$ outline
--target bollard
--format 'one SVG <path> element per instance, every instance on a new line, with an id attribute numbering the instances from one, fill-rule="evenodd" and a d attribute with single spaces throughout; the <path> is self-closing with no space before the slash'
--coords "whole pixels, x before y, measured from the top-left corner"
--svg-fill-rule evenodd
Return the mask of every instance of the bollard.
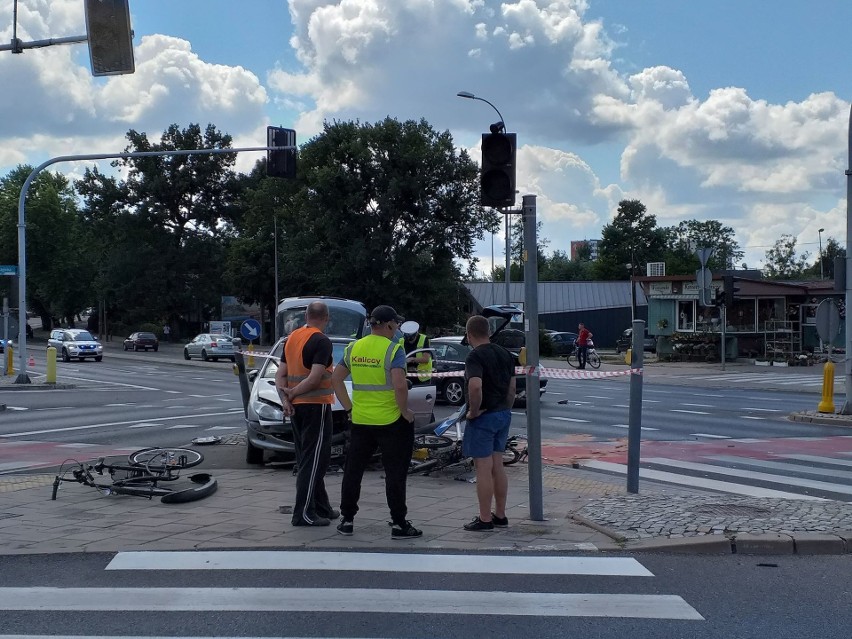
<path id="1" fill-rule="evenodd" d="M 249 354 L 247 360 L 247 367 L 252 369 L 255 365 L 253 354 L 253 344 L 250 342 L 248 345 L 248 352 Z"/>
<path id="2" fill-rule="evenodd" d="M 5 351 L 7 360 L 6 361 L 6 375 L 10 376 L 15 374 L 14 366 L 13 351 L 13 346 L 7 343 Z"/>
<path id="3" fill-rule="evenodd" d="M 57 379 L 56 364 L 56 348 L 52 346 L 47 347 L 46 366 L 46 383 L 51 384 L 55 384 Z"/>
<path id="4" fill-rule="evenodd" d="M 628 348 L 625 353 L 624 360 L 625 358 L 625 362 L 628 366 L 631 365 L 632 359 L 632 348 Z"/>
<path id="5" fill-rule="evenodd" d="M 822 390 L 822 398 L 817 409 L 819 413 L 835 413 L 835 408 L 833 403 L 834 383 L 834 363 L 829 359 L 824 365 L 823 383 Z"/>

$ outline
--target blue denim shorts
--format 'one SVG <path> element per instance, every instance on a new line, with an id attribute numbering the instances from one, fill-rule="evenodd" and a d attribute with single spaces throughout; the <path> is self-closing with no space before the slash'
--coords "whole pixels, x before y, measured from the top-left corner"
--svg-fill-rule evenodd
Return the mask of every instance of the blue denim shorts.
<path id="1" fill-rule="evenodd" d="M 463 452 L 467 457 L 480 458 L 490 457 L 494 453 L 502 453 L 505 449 L 511 421 L 511 413 L 509 409 L 499 411 L 487 412 L 473 420 L 469 420 L 466 426 L 463 439 Z"/>

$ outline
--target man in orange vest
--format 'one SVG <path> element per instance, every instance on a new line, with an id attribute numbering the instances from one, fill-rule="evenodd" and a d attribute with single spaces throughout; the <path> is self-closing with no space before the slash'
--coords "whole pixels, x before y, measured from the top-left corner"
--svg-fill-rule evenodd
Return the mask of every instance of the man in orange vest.
<path id="1" fill-rule="evenodd" d="M 334 395 L 331 384 L 333 347 L 329 338 L 323 333 L 329 321 L 329 311 L 326 303 L 317 301 L 308 305 L 305 314 L 306 324 L 292 331 L 286 341 L 283 356 L 275 376 L 275 383 L 283 404 L 284 414 L 291 419 L 297 463 L 296 496 L 292 519 L 293 526 L 326 526 L 340 514 L 331 507 L 324 483 L 324 477 L 331 458 L 332 410 Z"/>

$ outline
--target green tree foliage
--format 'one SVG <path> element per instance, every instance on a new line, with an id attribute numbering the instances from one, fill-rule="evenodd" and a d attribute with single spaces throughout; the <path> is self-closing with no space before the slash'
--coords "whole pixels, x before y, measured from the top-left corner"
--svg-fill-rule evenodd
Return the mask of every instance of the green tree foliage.
<path id="1" fill-rule="evenodd" d="M 735 268 L 745 255 L 735 238 L 735 233 L 733 229 L 713 220 L 708 221 L 688 220 L 665 229 L 667 250 L 665 258 L 667 274 L 693 274 L 701 265 L 695 254 L 695 250 L 703 247 L 712 248 L 713 252 L 707 264 L 710 271 L 719 272 Z"/>
<path id="2" fill-rule="evenodd" d="M 837 257 L 846 257 L 846 251 L 834 237 L 828 237 L 823 247 L 822 260 L 822 272 L 820 266 L 820 256 L 817 255 L 813 265 L 807 269 L 806 274 L 810 277 L 817 279 L 822 276 L 826 279 L 834 280 L 834 259 Z"/>
<path id="3" fill-rule="evenodd" d="M 455 323 L 460 273 L 456 260 L 472 261 L 475 241 L 497 226 L 497 216 L 482 209 L 478 200 L 478 168 L 465 151 L 457 152 L 449 132 L 437 133 L 423 120 L 402 122 L 389 118 L 373 125 L 350 122 L 325 123 L 324 131 L 300 149 L 298 188 L 282 211 L 282 295 L 331 294 L 362 300 L 369 306 L 386 303 L 425 326 Z"/>
<path id="4" fill-rule="evenodd" d="M 778 280 L 790 280 L 803 278 L 808 268 L 809 253 L 805 252 L 802 256 L 797 256 L 796 251 L 797 240 L 793 235 L 785 234 L 775 242 L 774 247 L 765 252 L 765 265 L 763 271 L 765 277 Z"/>
<path id="5" fill-rule="evenodd" d="M 85 252 L 89 239 L 79 221 L 73 192 L 67 179 L 59 173 L 41 172 L 29 187 L 25 213 L 27 252 L 27 306 L 42 318 L 44 326 L 51 327 L 52 317 L 73 321 L 73 316 L 85 307 L 90 294 L 90 285 L 93 274 Z M 0 261 L 5 264 L 18 264 L 17 220 L 20 192 L 33 167 L 18 166 L 0 180 Z M 4 278 L 7 287 L 5 293 L 9 295 L 11 278 Z"/>
<path id="6" fill-rule="evenodd" d="M 657 226 L 656 217 L 648 213 L 645 206 L 638 200 L 622 200 L 619 204 L 614 220 L 603 228 L 598 260 L 594 264 L 594 271 L 597 279 L 610 280 L 619 280 L 630 279 L 630 269 L 628 265 L 632 263 L 636 268 L 636 274 L 644 273 L 644 265 L 649 262 L 663 261 L 665 255 L 667 234 L 665 230 Z"/>
<path id="7" fill-rule="evenodd" d="M 99 239 L 93 250 L 95 269 L 94 284 L 97 301 L 106 301 L 112 319 L 133 328 L 142 322 L 191 317 L 197 320 L 210 319 L 220 303 L 226 246 L 233 232 L 233 218 L 239 215 L 239 182 L 231 170 L 234 154 L 126 158 L 113 164 L 127 169 L 127 180 L 120 181 L 89 169 L 75 186 L 83 199 L 83 218 L 90 233 Z M 129 130 L 127 152 L 230 148 L 231 138 L 209 124 L 203 132 L 198 124 L 191 124 L 184 130 L 173 124 L 162 135 L 159 143 L 151 143 L 145 133 Z"/>

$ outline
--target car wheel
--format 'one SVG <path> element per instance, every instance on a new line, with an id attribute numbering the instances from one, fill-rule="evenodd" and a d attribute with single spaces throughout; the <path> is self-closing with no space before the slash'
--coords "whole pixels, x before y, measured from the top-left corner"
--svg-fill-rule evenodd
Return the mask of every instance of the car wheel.
<path id="1" fill-rule="evenodd" d="M 213 362 L 218 362 L 218 357 L 213 357 L 211 358 Z"/>
<path id="2" fill-rule="evenodd" d="M 68 352 L 64 347 L 62 350 L 62 358 L 63 362 L 70 362 L 71 360 L 70 356 Z"/>
<path id="3" fill-rule="evenodd" d="M 190 360 L 191 359 L 189 353 L 187 349 L 184 349 L 184 353 L 183 351 L 185 361 L 186 360 Z"/>
<path id="4" fill-rule="evenodd" d="M 123 345 L 123 350 L 126 351 L 128 350 L 128 348 L 126 344 Z"/>
<path id="5" fill-rule="evenodd" d="M 246 444 L 246 464 L 259 465 L 264 463 L 264 453 L 263 449 L 256 447 L 247 439 Z"/>
<path id="6" fill-rule="evenodd" d="M 202 361 L 208 361 L 208 355 L 206 351 L 207 350 L 202 350 L 201 353 L 201 357 Z"/>
<path id="7" fill-rule="evenodd" d="M 97 356 L 93 359 L 97 362 L 98 362 L 102 361 L 103 357 L 104 356 Z"/>
<path id="8" fill-rule="evenodd" d="M 443 393 L 444 398 L 449 404 L 457 406 L 462 404 L 464 400 L 464 393 L 463 382 L 458 379 L 451 378 L 444 384 Z"/>
<path id="9" fill-rule="evenodd" d="M 153 350 L 155 352 L 159 351 L 158 350 L 158 347 L 154 347 Z"/>
<path id="10" fill-rule="evenodd" d="M 134 352 L 138 352 L 139 349 L 137 345 L 136 346 L 135 344 L 133 348 Z"/>

